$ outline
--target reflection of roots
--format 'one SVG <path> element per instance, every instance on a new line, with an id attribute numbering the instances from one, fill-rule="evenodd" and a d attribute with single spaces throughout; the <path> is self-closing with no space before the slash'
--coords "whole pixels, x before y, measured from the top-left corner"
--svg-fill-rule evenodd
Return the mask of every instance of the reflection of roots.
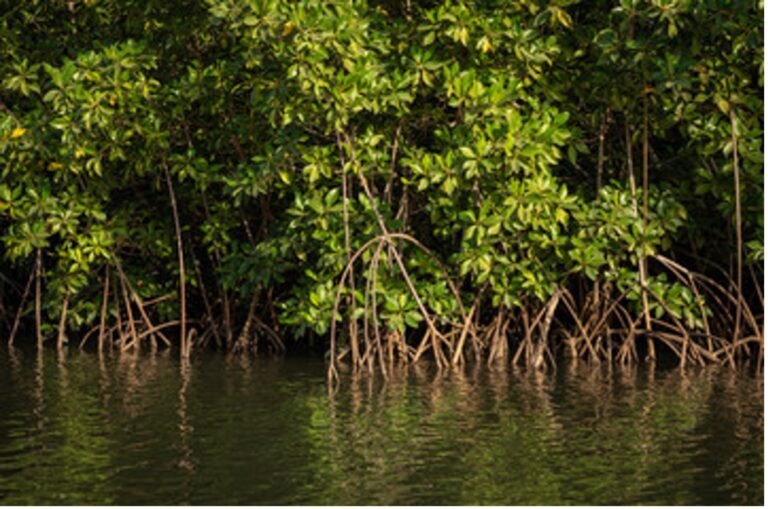
<path id="1" fill-rule="evenodd" d="M 386 377 L 397 363 L 414 364 L 428 354 L 439 369 L 485 359 L 489 365 L 514 364 L 543 370 L 556 365 L 556 350 L 561 349 L 572 359 L 585 359 L 595 363 L 616 363 L 625 366 L 641 361 L 640 340 L 647 340 L 651 346 L 662 345 L 678 360 L 681 368 L 689 364 L 703 366 L 709 364 L 736 366 L 756 357 L 758 369 L 762 368 L 763 354 L 762 317 L 755 316 L 743 296 L 736 294 L 733 282 L 728 289 L 705 275 L 696 273 L 663 256 L 652 258 L 694 294 L 703 326 L 700 330 L 691 330 L 649 286 L 642 287 L 650 301 L 656 303 L 663 313 L 650 321 L 650 330 L 643 326 L 645 316 L 628 310 L 627 291 L 619 294 L 608 283 L 598 284 L 579 302 L 568 288 L 557 288 L 545 303 L 527 299 L 514 309 L 502 307 L 483 313 L 479 311 L 485 289 L 481 290 L 469 310 L 464 308 L 457 289 L 443 268 L 424 246 L 411 236 L 400 233 L 388 233 L 371 239 L 351 256 L 341 276 L 336 294 L 331 329 L 331 355 L 328 375 L 331 380 L 337 377 L 337 363 L 348 362 L 354 370 L 379 371 Z M 397 331 L 389 330 L 380 320 L 376 298 L 378 268 L 385 248 L 394 261 L 424 321 L 415 337 L 408 337 Z M 456 301 L 461 317 L 459 322 L 435 315 L 425 306 L 404 264 L 396 241 L 405 241 L 429 254 L 439 268 Z M 373 252 L 367 267 L 362 306 L 354 300 L 354 266 L 368 250 Z M 343 317 L 347 328 L 346 345 L 338 346 L 337 322 Z"/>
<path id="2" fill-rule="evenodd" d="M 194 428 L 189 422 L 187 395 L 191 378 L 191 367 L 188 361 L 182 361 L 180 372 L 181 380 L 181 384 L 178 395 L 179 404 L 177 414 L 179 418 L 179 422 L 178 426 L 180 438 L 181 450 L 181 455 L 177 464 L 179 468 L 192 472 L 196 471 L 196 464 L 194 460 L 194 453 L 191 444 L 191 438 Z"/>

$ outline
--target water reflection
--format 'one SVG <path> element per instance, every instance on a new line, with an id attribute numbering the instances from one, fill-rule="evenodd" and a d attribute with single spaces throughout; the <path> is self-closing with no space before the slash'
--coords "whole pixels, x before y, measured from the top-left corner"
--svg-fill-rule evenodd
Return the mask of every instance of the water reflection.
<path id="1" fill-rule="evenodd" d="M 388 380 L 359 373 L 345 373 L 340 388 L 328 395 L 322 363 L 312 360 L 270 360 L 206 355 L 181 364 L 169 353 L 96 355 L 73 352 L 63 355 L 12 350 L 0 354 L 0 504 L 39 504 L 299 504 L 761 504 L 763 499 L 763 379 L 724 370 L 653 372 L 636 368 L 600 368 L 568 363 L 552 374 L 473 365 L 445 370 L 392 365 Z"/>
<path id="2" fill-rule="evenodd" d="M 516 372 L 503 369 L 431 372 L 431 379 L 423 369 L 393 374 L 388 384 L 364 375 L 353 376 L 329 403 L 317 397 L 313 415 L 313 451 L 319 451 L 318 470 L 327 489 L 318 501 L 322 503 L 338 500 L 359 504 L 359 493 L 369 494 L 369 502 L 379 504 L 408 503 L 512 504 L 757 503 L 762 500 L 762 383 L 743 375 L 711 369 L 687 374 L 676 371 L 660 375 L 630 367 L 610 371 L 576 364 L 551 377 L 540 372 Z M 723 412 L 722 406 L 739 406 L 740 412 Z M 377 489 L 385 478 L 389 489 Z"/>
<path id="3" fill-rule="evenodd" d="M 191 435 L 194 429 L 189 422 L 189 417 L 187 409 L 187 391 L 188 393 L 191 377 L 191 365 L 188 359 L 183 359 L 180 368 L 181 385 L 178 394 L 178 412 L 179 422 L 178 426 L 179 430 L 180 440 L 181 457 L 178 463 L 179 467 L 190 472 L 194 472 L 195 468 L 191 443 Z"/>

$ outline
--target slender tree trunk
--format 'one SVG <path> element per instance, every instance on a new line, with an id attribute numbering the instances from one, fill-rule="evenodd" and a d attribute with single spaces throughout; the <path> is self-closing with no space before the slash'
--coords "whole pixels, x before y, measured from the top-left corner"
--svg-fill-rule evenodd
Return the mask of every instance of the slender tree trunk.
<path id="1" fill-rule="evenodd" d="M 639 217 L 637 198 L 637 192 L 634 174 L 633 155 L 633 147 L 628 124 L 625 128 L 627 154 L 628 176 L 632 198 L 633 212 L 635 217 Z M 643 315 L 646 332 L 646 336 L 650 334 L 652 325 L 650 317 L 649 304 L 646 288 L 647 282 L 647 275 L 645 270 L 644 257 L 642 253 L 639 262 L 639 275 L 643 308 Z M 651 338 L 648 336 L 648 357 L 655 360 L 655 349 Z"/>
<path id="2" fill-rule="evenodd" d="M 602 186 L 602 177 L 604 165 L 604 151 L 605 145 L 606 125 L 607 121 L 605 112 L 601 117 L 598 137 L 599 141 L 598 150 L 597 173 L 596 184 L 596 192 L 598 192 Z"/>
<path id="3" fill-rule="evenodd" d="M 42 296 L 41 282 L 42 272 L 42 251 L 38 247 L 36 256 L 35 275 L 35 312 L 36 328 L 37 344 L 38 350 L 42 350 L 43 345 L 42 322 L 42 304 L 41 300 Z"/>
<path id="4" fill-rule="evenodd" d="M 604 165 L 604 155 L 606 126 L 606 115 L 604 112 L 601 116 L 598 138 L 599 138 L 597 167 L 596 190 L 596 196 L 599 200 L 599 193 L 602 186 L 602 177 Z M 597 278 L 593 283 L 593 306 L 595 310 L 599 309 L 601 297 L 600 293 L 600 282 Z M 598 321 L 600 317 L 598 315 L 594 315 Z"/>
<path id="5" fill-rule="evenodd" d="M 736 316 L 733 339 L 737 340 L 740 334 L 742 301 L 743 267 L 742 250 L 743 250 L 741 206 L 740 176 L 739 171 L 738 148 L 738 138 L 736 132 L 736 122 L 734 108 L 731 105 L 729 112 L 732 145 L 734 185 L 736 242 L 737 251 L 736 256 L 736 274 L 737 294 L 736 299 L 737 303 Z"/>
<path id="6" fill-rule="evenodd" d="M 98 353 L 103 354 L 103 345 L 108 304 L 110 281 L 110 271 L 108 263 L 105 269 L 104 284 L 100 317 L 98 344 Z"/>
<path id="7" fill-rule="evenodd" d="M 643 231 L 645 232 L 647 228 L 648 208 L 649 178 L 649 151 L 648 128 L 648 97 L 646 93 L 643 97 L 643 198 Z M 647 330 L 647 338 L 648 356 L 652 361 L 656 359 L 655 347 L 652 339 L 649 334 L 651 330 L 651 322 L 649 308 L 648 296 L 646 286 L 648 270 L 647 267 L 647 260 L 644 252 L 641 253 L 640 262 L 642 278 L 646 280 L 643 284 L 642 296 L 646 330 Z"/>
<path id="8" fill-rule="evenodd" d="M 132 346 L 138 349 L 138 344 L 139 340 L 135 325 L 135 322 L 128 293 L 126 288 L 125 279 L 121 277 L 121 284 L 122 294 L 127 316 L 129 328 L 132 340 L 128 346 Z M 127 347 L 123 342 L 122 348 L 123 352 Z"/>
<path id="9" fill-rule="evenodd" d="M 350 235 L 348 204 L 348 195 L 349 193 L 347 176 L 344 172 L 344 158 L 342 153 L 339 154 L 342 162 L 342 177 L 343 211 L 344 233 L 345 248 L 348 264 L 352 257 L 350 242 Z M 352 319 L 349 326 L 350 341 L 353 369 L 357 369 L 360 359 L 356 322 Z M 354 268 L 350 266 L 349 275 L 351 294 L 347 300 L 347 304 L 354 313 L 355 300 L 355 282 Z"/>
<path id="10" fill-rule="evenodd" d="M 647 93 L 643 97 L 643 153 L 642 157 L 643 171 L 643 226 L 646 227 L 648 215 L 648 201 L 649 179 L 649 151 L 648 128 L 648 104 Z"/>
<path id="11" fill-rule="evenodd" d="M 119 337 L 119 341 L 120 351 L 123 351 L 125 348 L 125 343 L 126 335 L 124 334 L 124 330 L 121 311 L 120 300 L 118 293 L 117 285 L 115 283 L 115 290 L 113 294 L 114 298 L 114 302 L 116 313 L 116 317 Z"/>
<path id="12" fill-rule="evenodd" d="M 177 205 L 176 198 L 170 173 L 166 162 L 164 162 L 164 170 L 170 198 L 176 234 L 178 258 L 180 277 L 179 275 L 180 285 L 180 300 L 181 312 L 180 323 L 181 345 L 181 355 L 184 359 L 189 356 L 190 350 L 187 340 L 186 333 L 186 299 L 185 276 L 183 246 L 183 241 Z"/>
<path id="13" fill-rule="evenodd" d="M 57 351 L 61 352 L 63 349 L 65 336 L 66 322 L 67 315 L 69 302 L 69 291 L 66 291 L 62 305 L 58 329 L 57 342 Z"/>

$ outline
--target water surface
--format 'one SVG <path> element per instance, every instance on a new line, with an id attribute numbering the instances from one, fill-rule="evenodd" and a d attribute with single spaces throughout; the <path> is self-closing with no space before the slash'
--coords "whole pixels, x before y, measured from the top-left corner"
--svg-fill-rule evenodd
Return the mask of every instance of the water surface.
<path id="1" fill-rule="evenodd" d="M 763 379 L 716 369 L 689 372 L 605 369 L 565 365 L 550 374 L 481 367 L 440 373 L 427 367 L 396 370 L 386 383 L 379 377 L 342 375 L 342 385 L 329 396 L 322 362 L 315 359 L 249 359 L 210 354 L 196 356 L 184 369 L 171 354 L 131 355 L 115 358 L 71 351 L 64 358 L 52 352 L 4 351 L 0 351 L 0 504 L 504 504 L 729 504 L 762 505 L 763 501 Z"/>

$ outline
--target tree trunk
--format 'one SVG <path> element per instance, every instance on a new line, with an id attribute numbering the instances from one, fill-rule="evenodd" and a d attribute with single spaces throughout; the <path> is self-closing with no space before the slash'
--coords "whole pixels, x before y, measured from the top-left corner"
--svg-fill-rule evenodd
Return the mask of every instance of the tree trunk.
<path id="1" fill-rule="evenodd" d="M 740 334 L 742 299 L 742 276 L 743 268 L 742 251 L 743 245 L 742 232 L 741 201 L 740 182 L 738 152 L 738 140 L 736 132 L 735 115 L 732 105 L 729 111 L 733 157 L 734 193 L 735 204 L 736 238 L 736 245 L 737 249 L 736 258 L 736 275 L 737 295 L 736 297 L 737 305 L 733 339 L 737 340 Z"/>
<path id="2" fill-rule="evenodd" d="M 42 272 L 42 251 L 38 247 L 36 256 L 35 275 L 36 280 L 35 285 L 35 312 L 36 328 L 37 344 L 38 350 L 42 350 L 43 343 L 42 326 L 42 304 L 41 300 L 42 296 L 41 282 Z"/>
<path id="3" fill-rule="evenodd" d="M 188 358 L 190 351 L 190 346 L 188 343 L 186 333 L 186 299 L 185 276 L 183 245 L 183 241 L 177 205 L 176 198 L 170 173 L 168 169 L 167 162 L 164 161 L 164 171 L 171 202 L 173 216 L 176 235 L 179 271 L 181 316 L 180 321 L 181 349 L 181 357 Z"/>

